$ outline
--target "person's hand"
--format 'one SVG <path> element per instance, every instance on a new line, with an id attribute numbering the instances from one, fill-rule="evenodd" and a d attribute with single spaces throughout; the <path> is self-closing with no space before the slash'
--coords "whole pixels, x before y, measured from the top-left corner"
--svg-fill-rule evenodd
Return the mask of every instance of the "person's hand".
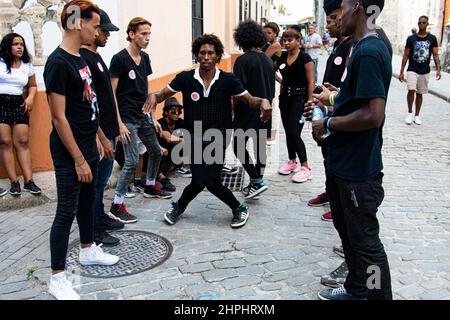
<path id="1" fill-rule="evenodd" d="M 399 76 L 399 80 L 402 84 L 405 80 L 404 73 L 401 73 Z"/>
<path id="2" fill-rule="evenodd" d="M 161 136 L 163 131 L 161 126 L 159 122 L 158 121 L 154 121 L 154 125 L 153 123 L 156 132 L 157 132 L 159 136 Z"/>
<path id="3" fill-rule="evenodd" d="M 24 108 L 24 112 L 25 114 L 29 113 L 28 114 L 32 111 L 33 107 L 33 99 L 32 99 L 29 97 L 25 99 L 23 105 L 22 105 Z"/>
<path id="4" fill-rule="evenodd" d="M 114 153 L 114 149 L 112 143 L 107 139 L 101 139 L 100 141 L 103 147 L 104 152 L 104 156 L 105 158 L 110 160 L 114 160 L 115 156 Z"/>
<path id="5" fill-rule="evenodd" d="M 272 113 L 272 107 L 269 101 L 265 99 L 263 99 L 263 100 L 260 107 L 261 115 L 260 117 L 263 122 L 266 123 L 271 119 Z"/>
<path id="6" fill-rule="evenodd" d="M 313 135 L 315 140 L 320 142 L 321 141 L 325 140 L 322 138 L 326 132 L 325 125 L 324 127 L 324 122 L 321 118 L 321 120 L 315 121 L 312 122 Z"/>
<path id="7" fill-rule="evenodd" d="M 83 157 L 79 164 L 75 163 L 76 171 L 79 183 L 80 182 L 86 184 L 91 183 L 93 180 L 93 176 L 89 165 L 86 160 Z"/>
<path id="8" fill-rule="evenodd" d="M 331 84 L 331 83 L 326 82 L 325 84 L 324 82 L 324 86 L 329 90 L 333 92 L 334 91 L 339 91 L 339 89 Z"/>
<path id="9" fill-rule="evenodd" d="M 157 99 L 155 94 L 149 94 L 147 97 L 146 101 L 142 109 L 143 113 L 148 115 L 149 114 L 155 110 L 156 110 L 157 103 Z"/>
<path id="10" fill-rule="evenodd" d="M 438 81 L 441 80 L 442 74 L 441 76 L 441 72 L 439 69 L 436 73 L 436 78 Z"/>
<path id="11" fill-rule="evenodd" d="M 161 146 L 161 151 L 163 156 L 166 157 L 170 154 L 169 153 L 168 150 L 162 147 Z"/>
<path id="12" fill-rule="evenodd" d="M 127 144 L 131 141 L 131 134 L 129 130 L 123 122 L 120 122 L 119 125 L 120 135 L 120 139 L 122 143 L 122 144 L 126 145 Z"/>
<path id="13" fill-rule="evenodd" d="M 303 116 L 307 119 L 310 119 L 312 116 L 313 111 L 315 107 L 319 106 L 319 100 L 318 100 L 314 98 L 313 99 L 308 101 L 305 105 Z M 323 108 L 323 105 L 322 106 Z"/>
<path id="14" fill-rule="evenodd" d="M 103 146 L 100 140 L 97 135 L 96 139 L 97 147 L 100 159 L 100 161 L 102 161 L 105 155 Z"/>
<path id="15" fill-rule="evenodd" d="M 328 106 L 330 106 L 330 102 L 329 101 L 331 93 L 332 93 L 326 86 L 322 85 L 321 88 L 323 89 L 322 93 L 318 94 L 313 94 L 313 98 L 317 99 L 321 104 Z"/>

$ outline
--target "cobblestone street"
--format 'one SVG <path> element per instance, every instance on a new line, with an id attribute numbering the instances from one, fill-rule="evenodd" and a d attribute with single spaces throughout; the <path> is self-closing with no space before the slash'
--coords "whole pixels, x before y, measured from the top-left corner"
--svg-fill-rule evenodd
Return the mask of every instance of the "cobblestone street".
<path id="1" fill-rule="evenodd" d="M 171 227 L 164 223 L 163 213 L 169 208 L 169 202 L 162 200 L 145 200 L 140 196 L 126 202 L 130 211 L 141 219 L 136 225 L 126 226 L 127 230 L 148 231 L 163 236 L 172 243 L 174 251 L 167 262 L 149 271 L 123 278 L 95 279 L 74 276 L 77 291 L 81 293 L 83 299 L 194 299 L 208 294 L 221 299 L 285 299 L 316 300 L 318 291 L 324 288 L 320 283 L 320 277 L 335 269 L 342 261 L 331 249 L 338 244 L 338 237 L 332 223 L 321 221 L 320 217 L 328 208 L 309 208 L 306 202 L 324 190 L 324 173 L 320 150 L 312 140 L 309 128 L 305 128 L 303 135 L 314 174 L 313 181 L 301 185 L 293 184 L 288 177 L 279 176 L 276 169 L 287 160 L 283 131 L 269 148 L 269 165 L 266 175 L 270 188 L 258 201 L 252 201 L 249 222 L 243 229 L 235 230 L 230 229 L 231 211 L 207 192 L 203 192 L 191 205 L 178 223 Z M 406 87 L 393 78 L 387 110 L 387 120 L 384 133 L 385 199 L 379 213 L 382 239 L 389 257 L 395 299 L 450 299 L 450 130 L 450 104 L 430 95 L 424 97 L 423 126 L 407 126 L 404 122 L 406 111 Z M 55 211 L 55 203 L 18 211 L 1 212 L 0 217 L 0 299 L 53 299 L 46 293 L 50 272 L 49 232 Z M 172 181 L 177 187 L 176 200 L 189 179 L 177 178 Z M 112 195 L 111 189 L 104 204 L 109 208 Z M 78 238 L 78 231 L 74 225 L 71 241 Z"/>

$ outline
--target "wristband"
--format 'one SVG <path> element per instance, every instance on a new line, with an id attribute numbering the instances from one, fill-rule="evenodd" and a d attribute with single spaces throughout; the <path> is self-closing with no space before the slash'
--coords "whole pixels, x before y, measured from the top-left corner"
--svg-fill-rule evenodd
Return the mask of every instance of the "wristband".
<path id="1" fill-rule="evenodd" d="M 327 117 L 328 115 L 328 107 L 326 106 L 324 106 L 324 116 Z"/>
<path id="2" fill-rule="evenodd" d="M 329 97 L 329 102 L 331 106 L 334 106 L 334 102 L 336 102 L 334 100 L 335 96 L 332 92 Z"/>
<path id="3" fill-rule="evenodd" d="M 329 117 L 326 121 L 326 126 L 325 126 L 328 132 L 332 133 L 335 131 L 331 129 L 331 123 L 332 117 Z"/>

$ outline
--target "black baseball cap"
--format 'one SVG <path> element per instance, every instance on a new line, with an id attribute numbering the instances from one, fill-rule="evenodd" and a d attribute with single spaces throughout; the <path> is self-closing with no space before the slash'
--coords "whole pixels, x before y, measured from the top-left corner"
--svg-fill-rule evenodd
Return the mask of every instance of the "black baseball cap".
<path id="1" fill-rule="evenodd" d="M 112 32 L 114 31 L 118 31 L 120 30 L 118 27 L 111 23 L 111 21 L 109 17 L 105 11 L 104 10 L 100 10 L 100 26 L 99 26 L 101 30 L 104 30 Z"/>

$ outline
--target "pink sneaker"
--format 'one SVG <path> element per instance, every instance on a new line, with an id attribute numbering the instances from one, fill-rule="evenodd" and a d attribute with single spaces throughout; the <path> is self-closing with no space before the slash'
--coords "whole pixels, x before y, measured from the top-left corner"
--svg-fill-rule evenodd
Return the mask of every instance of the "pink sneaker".
<path id="1" fill-rule="evenodd" d="M 307 181 L 312 179 L 312 169 L 304 167 L 301 167 L 299 172 L 291 178 L 294 183 L 302 183 L 307 182 Z"/>
<path id="2" fill-rule="evenodd" d="M 284 175 L 289 175 L 295 172 L 298 172 L 298 165 L 296 161 L 292 160 L 290 160 L 286 165 L 282 166 L 279 170 L 279 174 Z"/>

